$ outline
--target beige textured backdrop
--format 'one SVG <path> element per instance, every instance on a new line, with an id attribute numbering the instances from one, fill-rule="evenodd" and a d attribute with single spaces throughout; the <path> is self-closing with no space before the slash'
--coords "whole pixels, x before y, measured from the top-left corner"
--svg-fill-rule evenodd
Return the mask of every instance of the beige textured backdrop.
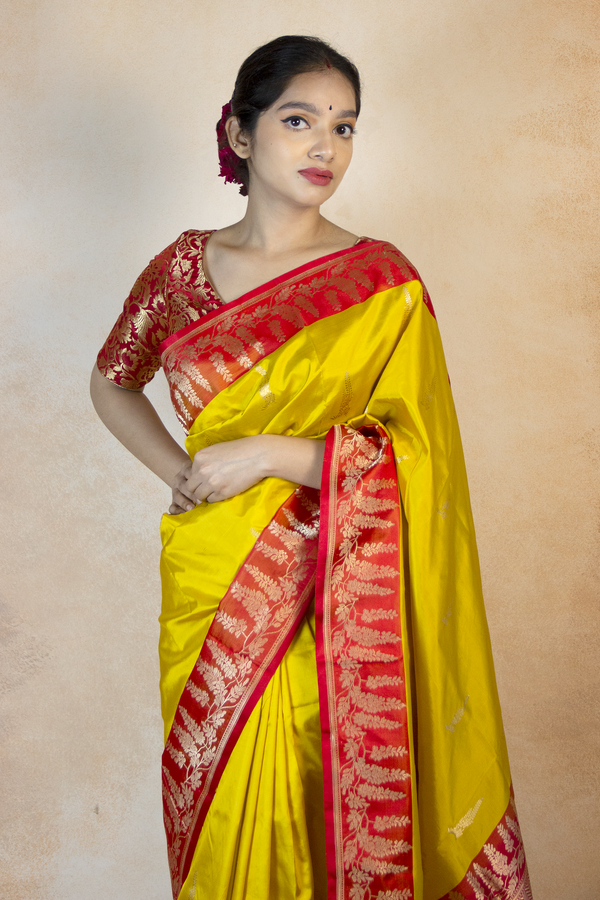
<path id="1" fill-rule="evenodd" d="M 2 478 L 5 506 L 2 537 L 0 774 L 1 780 L 0 897 L 10 900 L 167 900 L 169 895 L 159 793 L 161 737 L 157 683 L 158 519 L 167 502 L 167 492 L 104 431 L 87 400 L 88 372 L 129 288 L 147 261 L 186 228 L 220 226 L 242 213 L 243 199 L 218 180 L 213 126 L 231 91 L 238 64 L 255 46 L 283 32 L 317 33 L 355 58 L 365 78 L 365 103 L 358 130 L 355 162 L 328 214 L 345 227 L 396 242 L 419 267 L 437 307 L 464 437 L 488 608 L 514 778 L 536 900 L 597 900 L 600 882 L 598 803 L 598 461 L 600 451 L 597 156 L 600 43 L 598 0 L 328 0 L 285 0 L 170 0 L 4 0 L 0 13 L 2 73 L 2 353 Z M 150 394 L 168 412 L 161 375 Z"/>

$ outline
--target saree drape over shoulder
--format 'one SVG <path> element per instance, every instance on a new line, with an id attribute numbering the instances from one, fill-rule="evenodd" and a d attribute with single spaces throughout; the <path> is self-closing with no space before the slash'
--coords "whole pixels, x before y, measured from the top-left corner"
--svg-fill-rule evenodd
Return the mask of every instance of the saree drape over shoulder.
<path id="1" fill-rule="evenodd" d="M 531 895 L 515 807 L 481 590 L 480 575 L 461 444 L 439 333 L 432 306 L 416 271 L 393 245 L 369 240 L 306 265 L 224 306 L 213 305 L 161 341 L 161 357 L 176 411 L 188 432 L 189 456 L 209 445 L 260 433 L 298 436 L 327 442 L 321 491 L 269 477 L 237 497 L 163 519 L 163 602 L 160 643 L 162 702 L 166 742 L 163 760 L 164 810 L 174 897 L 183 900 L 486 900 L 528 900 Z M 153 327 L 141 301 L 134 339 Z M 174 244 L 159 274 L 174 265 Z"/>

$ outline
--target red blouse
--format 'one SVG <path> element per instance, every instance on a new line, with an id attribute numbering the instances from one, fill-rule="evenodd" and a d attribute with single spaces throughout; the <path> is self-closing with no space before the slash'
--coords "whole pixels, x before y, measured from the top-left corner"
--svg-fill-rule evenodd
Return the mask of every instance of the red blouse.
<path id="1" fill-rule="evenodd" d="M 149 263 L 137 280 L 125 303 L 122 311 L 100 352 L 97 359 L 98 368 L 103 375 L 123 388 L 139 389 L 149 382 L 161 365 L 159 347 L 161 342 L 187 325 L 223 305 L 205 275 L 202 263 L 204 247 L 212 231 L 188 230 Z"/>

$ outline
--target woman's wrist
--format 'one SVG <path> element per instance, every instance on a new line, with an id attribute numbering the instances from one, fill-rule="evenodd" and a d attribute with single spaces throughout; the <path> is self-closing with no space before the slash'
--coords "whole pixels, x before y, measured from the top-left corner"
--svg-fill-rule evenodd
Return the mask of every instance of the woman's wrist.
<path id="1" fill-rule="evenodd" d="M 281 465 L 281 459 L 282 455 L 285 451 L 285 446 L 281 443 L 287 439 L 283 436 L 277 435 L 262 434 L 255 437 L 258 449 L 258 464 L 261 478 L 270 477 L 280 477 L 279 472 Z"/>
<path id="2" fill-rule="evenodd" d="M 319 489 L 320 485 L 324 454 L 324 441 L 308 438 L 303 438 L 292 436 L 267 435 L 258 436 L 262 442 L 261 453 L 261 465 L 262 477 L 276 477 Z"/>
<path id="3" fill-rule="evenodd" d="M 161 462 L 156 467 L 155 472 L 165 484 L 172 488 L 178 476 L 184 467 L 191 464 L 189 456 L 175 441 L 175 446 L 168 448 Z"/>

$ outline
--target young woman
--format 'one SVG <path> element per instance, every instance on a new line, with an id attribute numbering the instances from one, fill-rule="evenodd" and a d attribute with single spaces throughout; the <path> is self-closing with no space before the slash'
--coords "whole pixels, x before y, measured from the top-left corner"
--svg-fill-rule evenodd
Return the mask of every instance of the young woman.
<path id="1" fill-rule="evenodd" d="M 338 187 L 351 160 L 354 128 L 360 109 L 360 80 L 354 65 L 319 39 L 288 35 L 259 48 L 244 62 L 217 129 L 222 176 L 239 184 L 249 201 L 244 219 L 219 231 L 186 231 L 141 274 L 97 360 L 91 391 L 98 414 L 120 441 L 172 488 L 172 503 L 162 529 L 161 688 L 166 744 L 163 760 L 164 807 L 174 898 L 213 900 L 408 900 L 412 898 L 530 898 L 530 890 L 516 814 L 491 658 L 461 445 L 434 311 L 417 272 L 394 246 L 347 232 L 321 216 L 320 207 Z M 142 391 L 161 364 L 169 382 L 174 406 L 188 434 L 185 452 L 169 435 Z"/>

